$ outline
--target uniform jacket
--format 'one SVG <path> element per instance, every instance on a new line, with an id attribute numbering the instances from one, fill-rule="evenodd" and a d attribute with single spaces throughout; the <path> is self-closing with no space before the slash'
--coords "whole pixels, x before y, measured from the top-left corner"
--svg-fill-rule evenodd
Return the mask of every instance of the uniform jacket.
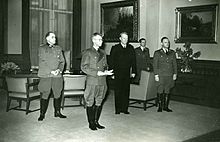
<path id="1" fill-rule="evenodd" d="M 154 52 L 153 63 L 154 74 L 156 75 L 163 76 L 172 76 L 173 74 L 177 74 L 177 67 L 176 56 L 175 51 L 174 51 L 170 49 L 169 48 L 168 53 L 165 53 L 163 49 L 162 48 Z"/>
<path id="2" fill-rule="evenodd" d="M 87 74 L 87 84 L 92 85 L 106 85 L 106 76 L 97 76 L 97 72 L 106 70 L 108 65 L 107 64 L 106 54 L 104 50 L 100 49 L 99 48 L 99 53 L 93 46 L 92 48 L 86 49 L 82 54 L 81 66 L 81 70 L 86 74 Z"/>
<path id="3" fill-rule="evenodd" d="M 136 58 L 136 63 L 137 71 L 143 70 L 147 70 L 148 66 L 150 69 L 150 57 L 149 50 L 148 48 L 144 48 L 143 52 L 141 48 L 142 47 L 137 47 L 139 48 L 135 48 Z"/>
<path id="4" fill-rule="evenodd" d="M 123 75 L 127 76 L 127 73 L 130 73 L 130 69 L 132 68 L 132 73 L 135 73 L 136 75 L 136 60 L 134 48 L 132 45 L 128 44 L 127 45 L 124 49 L 120 43 L 112 47 L 110 54 L 110 60 L 109 65 L 110 63 L 110 68 L 113 69 L 115 75 Z"/>
<path id="5" fill-rule="evenodd" d="M 65 60 L 63 56 L 62 50 L 60 46 L 54 45 L 54 46 L 50 48 L 47 44 L 43 44 L 45 45 L 40 46 L 39 51 L 39 67 L 38 76 L 41 77 L 61 77 L 61 74 L 55 76 L 50 72 L 59 69 L 61 70 L 59 71 L 63 71 L 65 63 Z"/>
<path id="6" fill-rule="evenodd" d="M 141 48 L 142 47 L 137 47 L 136 49 L 135 47 L 136 63 L 137 73 L 133 81 L 134 83 L 138 83 L 140 79 L 141 75 L 141 71 L 143 70 L 148 71 L 148 67 L 150 70 L 151 65 L 150 67 L 150 57 L 149 50 L 148 48 L 144 48 L 143 52 Z"/>

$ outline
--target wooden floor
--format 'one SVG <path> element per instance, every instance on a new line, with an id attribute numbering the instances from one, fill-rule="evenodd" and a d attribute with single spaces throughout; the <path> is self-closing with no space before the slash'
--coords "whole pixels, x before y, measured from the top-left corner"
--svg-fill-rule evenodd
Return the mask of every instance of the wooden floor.
<path id="1" fill-rule="evenodd" d="M 100 121 L 100 123 L 107 127 L 103 130 L 93 131 L 89 130 L 84 107 L 66 108 L 62 111 L 69 118 L 65 119 L 61 119 L 53 117 L 53 103 L 51 98 L 45 120 L 42 122 L 38 122 L 37 119 L 39 115 L 39 111 L 31 113 L 27 115 L 23 112 L 12 110 L 8 112 L 5 112 L 6 100 L 5 93 L 0 89 L 0 142 L 180 142 L 184 141 L 189 142 L 194 142 L 204 140 L 208 142 L 212 141 L 216 142 L 220 141 L 220 109 L 212 108 L 172 101 L 170 105 L 174 112 L 171 113 L 165 112 L 160 113 L 156 112 L 157 108 L 155 107 L 150 108 L 145 111 L 143 109 L 133 108 L 129 108 L 130 115 L 123 114 L 117 115 L 114 114 L 114 92 L 111 91 L 105 103 Z M 39 101 L 35 101 L 31 106 L 31 108 L 35 108 L 39 107 Z M 72 103 L 72 100 L 69 100 L 68 103 Z M 16 101 L 11 104 L 15 105 Z"/>

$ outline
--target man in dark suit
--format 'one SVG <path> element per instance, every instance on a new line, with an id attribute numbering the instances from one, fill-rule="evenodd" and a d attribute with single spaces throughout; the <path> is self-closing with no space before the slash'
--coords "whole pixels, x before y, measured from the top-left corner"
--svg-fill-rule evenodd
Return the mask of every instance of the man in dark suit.
<path id="1" fill-rule="evenodd" d="M 155 76 L 155 80 L 157 83 L 158 102 L 159 104 L 158 112 L 162 112 L 162 110 L 169 112 L 172 112 L 172 110 L 168 108 L 170 97 L 170 90 L 173 86 L 174 88 L 174 82 L 177 78 L 177 67 L 176 56 L 175 51 L 170 49 L 170 42 L 168 38 L 167 37 L 163 37 L 161 40 L 161 42 L 162 48 L 156 51 L 155 50 L 153 61 L 154 72 Z"/>
<path id="2" fill-rule="evenodd" d="M 146 46 L 146 39 L 142 38 L 138 41 L 140 42 L 140 46 L 136 48 L 135 47 L 136 63 L 137 73 L 133 81 L 132 82 L 132 83 L 137 84 L 139 84 L 140 79 L 141 75 L 141 71 L 143 70 L 148 71 L 150 71 L 150 57 L 149 50 Z"/>
<path id="3" fill-rule="evenodd" d="M 110 68 L 112 68 L 114 73 L 115 85 L 115 113 L 118 114 L 122 113 L 129 114 L 128 109 L 129 103 L 130 83 L 130 77 L 135 77 L 136 71 L 136 64 L 135 53 L 134 49 L 132 45 L 128 44 L 128 35 L 126 32 L 122 32 L 124 33 L 121 33 L 119 39 L 120 39 L 120 43 L 112 47 L 110 54 Z"/>
<path id="4" fill-rule="evenodd" d="M 102 44 L 102 36 L 98 33 L 94 33 L 92 37 L 93 47 L 86 49 L 83 53 L 83 54 L 81 62 L 81 68 L 83 72 L 88 75 L 87 76 L 86 87 L 84 97 L 86 102 L 86 106 L 87 116 L 89 124 L 89 128 L 92 130 L 103 129 L 106 128 L 98 123 L 101 114 L 102 106 L 101 106 L 107 90 L 106 80 L 106 76 L 108 75 L 112 75 L 112 71 L 107 71 L 107 63 L 106 54 L 104 50 L 100 49 L 100 47 Z"/>

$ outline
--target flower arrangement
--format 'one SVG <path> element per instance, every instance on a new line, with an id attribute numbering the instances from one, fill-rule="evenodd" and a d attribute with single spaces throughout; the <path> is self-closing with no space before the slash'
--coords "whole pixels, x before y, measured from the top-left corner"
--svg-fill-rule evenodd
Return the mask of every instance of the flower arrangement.
<path id="1" fill-rule="evenodd" d="M 191 72 L 192 70 L 191 64 L 194 58 L 198 58 L 201 54 L 201 52 L 199 51 L 195 53 L 193 53 L 193 49 L 191 47 L 191 43 L 189 42 L 187 42 L 182 46 L 186 49 L 182 50 L 181 48 L 176 48 L 176 52 L 178 57 L 180 57 L 181 61 L 180 62 L 181 68 L 181 72 Z"/>
<path id="2" fill-rule="evenodd" d="M 5 62 L 7 63 L 2 63 L 1 66 L 1 73 L 5 73 L 8 74 L 14 72 L 15 74 L 17 70 L 20 70 L 19 66 L 17 65 L 13 62 Z"/>

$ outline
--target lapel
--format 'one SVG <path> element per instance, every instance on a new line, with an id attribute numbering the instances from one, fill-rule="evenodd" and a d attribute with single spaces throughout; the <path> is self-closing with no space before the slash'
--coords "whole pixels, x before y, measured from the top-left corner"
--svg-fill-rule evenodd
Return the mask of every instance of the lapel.
<path id="1" fill-rule="evenodd" d="M 92 48 L 93 52 L 95 53 L 98 59 L 97 62 L 99 62 L 104 56 L 104 54 L 99 48 L 98 51 L 93 47 Z"/>

